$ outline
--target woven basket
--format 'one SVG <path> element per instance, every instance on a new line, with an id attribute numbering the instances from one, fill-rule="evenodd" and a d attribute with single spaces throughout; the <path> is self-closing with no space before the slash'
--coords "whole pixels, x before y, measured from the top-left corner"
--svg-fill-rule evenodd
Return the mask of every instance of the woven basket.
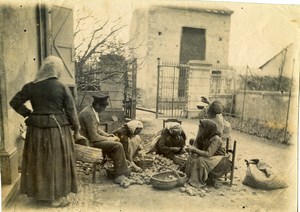
<path id="1" fill-rule="evenodd" d="M 154 188 L 162 190 L 167 190 L 172 189 L 178 186 L 182 186 L 186 181 L 187 179 L 185 174 L 181 173 L 179 173 L 170 168 L 166 167 L 161 167 L 161 169 L 166 168 L 164 169 L 169 169 L 169 171 L 165 171 L 152 175 L 151 179 L 150 180 L 151 183 Z"/>
<path id="2" fill-rule="evenodd" d="M 154 160 L 154 159 L 149 157 L 149 159 L 147 156 L 146 158 L 138 160 L 136 160 L 134 161 L 136 165 L 143 169 L 144 170 L 149 168 L 152 167 Z"/>
<path id="3" fill-rule="evenodd" d="M 179 156 L 175 155 L 173 159 L 173 162 L 178 165 L 182 165 L 188 160 L 186 159 L 185 159 Z"/>

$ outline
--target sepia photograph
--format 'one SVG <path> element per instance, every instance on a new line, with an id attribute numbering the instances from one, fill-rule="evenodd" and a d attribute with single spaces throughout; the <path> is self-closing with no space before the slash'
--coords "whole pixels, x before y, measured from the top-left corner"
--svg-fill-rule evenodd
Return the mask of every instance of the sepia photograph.
<path id="1" fill-rule="evenodd" d="M 178 212 L 219 211 L 280 212 L 298 211 L 298 164 L 300 49 L 300 3 L 291 1 L 145 0 L 0 0 L 0 125 L 1 211 L 8 212 L 38 211 L 103 212 L 135 212 L 174 211 Z"/>

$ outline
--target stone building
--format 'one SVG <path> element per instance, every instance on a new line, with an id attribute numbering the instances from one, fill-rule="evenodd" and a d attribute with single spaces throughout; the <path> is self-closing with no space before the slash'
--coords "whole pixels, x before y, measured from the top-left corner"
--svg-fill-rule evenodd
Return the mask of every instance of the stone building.
<path id="1" fill-rule="evenodd" d="M 139 67 L 137 79 L 137 87 L 141 89 L 141 93 L 143 104 L 154 109 L 156 100 L 157 72 L 158 58 L 164 62 L 171 62 L 185 64 L 191 61 L 197 61 L 198 65 L 204 66 L 206 71 L 208 66 L 214 65 L 223 66 L 228 66 L 228 53 L 230 33 L 230 23 L 232 11 L 225 8 L 210 7 L 212 6 L 202 3 L 191 6 L 187 4 L 175 5 L 177 4 L 165 5 L 153 5 L 148 8 L 144 8 L 135 10 L 133 15 L 130 32 L 135 47 L 142 45 L 136 49 L 135 54 L 144 61 Z"/>

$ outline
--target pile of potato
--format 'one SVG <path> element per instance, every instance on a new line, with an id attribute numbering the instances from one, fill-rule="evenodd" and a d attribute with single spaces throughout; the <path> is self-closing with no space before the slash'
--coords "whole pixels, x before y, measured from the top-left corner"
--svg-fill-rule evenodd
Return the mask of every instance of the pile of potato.
<path id="1" fill-rule="evenodd" d="M 130 176 L 128 177 L 131 181 L 131 184 L 144 185 L 149 185 L 150 183 L 151 176 L 160 172 L 161 167 L 166 167 L 170 168 L 174 170 L 177 170 L 179 166 L 175 164 L 174 163 L 173 161 L 160 155 L 154 154 L 149 154 L 147 155 L 147 159 L 148 161 L 151 157 L 153 159 L 153 163 L 151 167 L 144 169 L 142 173 L 138 173 L 132 171 Z M 93 166 L 93 164 L 80 161 L 77 161 L 76 164 L 77 171 L 86 174 L 84 175 L 88 175 L 92 174 Z M 113 169 L 113 161 L 109 161 L 105 163 L 105 167 L 109 169 Z M 164 179 L 167 180 L 174 180 L 177 178 L 173 175 L 167 176 L 168 179 Z M 98 164 L 97 168 L 98 172 L 101 168 Z M 161 170 L 164 171 L 166 170 Z"/>
<path id="2" fill-rule="evenodd" d="M 92 168 L 93 164 L 80 161 L 77 161 L 76 164 L 76 168 L 78 172 L 82 172 L 86 174 L 86 175 L 90 175 L 88 174 L 92 173 Z"/>
<path id="3" fill-rule="evenodd" d="M 182 186 L 180 189 L 180 190 L 182 193 L 186 193 L 191 196 L 198 196 L 202 197 L 202 198 L 206 196 L 206 193 L 210 193 L 209 192 L 208 188 L 197 188 L 193 187 L 186 183 L 183 188 Z"/>

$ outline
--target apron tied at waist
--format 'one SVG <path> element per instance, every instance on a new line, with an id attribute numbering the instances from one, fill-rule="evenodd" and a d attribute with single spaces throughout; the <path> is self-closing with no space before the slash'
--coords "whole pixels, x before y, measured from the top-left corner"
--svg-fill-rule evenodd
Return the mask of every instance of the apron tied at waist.
<path id="1" fill-rule="evenodd" d="M 59 129 L 61 139 L 63 142 L 64 138 L 62 132 L 62 131 L 61 127 L 59 123 L 55 117 L 54 114 L 51 114 L 50 117 L 51 118 L 54 120 L 57 125 Z"/>

